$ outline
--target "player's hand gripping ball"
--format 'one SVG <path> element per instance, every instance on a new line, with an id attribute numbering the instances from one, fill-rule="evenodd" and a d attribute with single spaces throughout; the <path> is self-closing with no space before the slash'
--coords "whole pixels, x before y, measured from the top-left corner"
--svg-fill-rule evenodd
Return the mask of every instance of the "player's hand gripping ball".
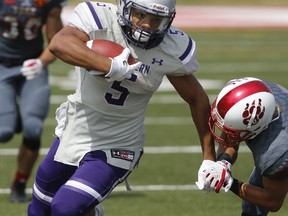
<path id="1" fill-rule="evenodd" d="M 88 47 L 94 51 L 104 56 L 111 58 L 112 62 L 112 64 L 109 72 L 105 77 L 110 79 L 106 79 L 109 81 L 120 80 L 126 78 L 132 74 L 124 74 L 126 73 L 135 69 L 138 64 L 130 53 L 130 50 L 128 59 L 126 59 L 125 55 L 123 55 L 124 47 L 112 41 L 106 40 L 98 40 L 94 39 L 96 40 L 91 40 L 86 42 L 87 47 Z M 117 57 L 119 60 L 119 56 L 125 59 L 122 59 L 128 62 L 128 68 L 125 64 L 124 67 L 119 63 L 124 61 L 117 62 Z M 100 76 L 104 76 L 103 72 L 98 71 L 94 70 L 89 71 L 90 74 Z M 132 66 L 132 70 L 129 67 Z M 127 54 L 127 50 L 125 50 L 126 52 Z"/>

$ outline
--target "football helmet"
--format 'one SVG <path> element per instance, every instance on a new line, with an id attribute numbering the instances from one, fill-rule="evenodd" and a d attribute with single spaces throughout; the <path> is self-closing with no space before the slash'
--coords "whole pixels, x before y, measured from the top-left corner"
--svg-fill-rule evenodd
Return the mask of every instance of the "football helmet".
<path id="1" fill-rule="evenodd" d="M 139 47 L 143 48 L 148 49 L 152 48 L 160 44 L 168 30 L 175 16 L 176 0 L 118 0 L 117 7 L 118 5 L 118 22 L 121 28 L 121 29 L 128 41 Z M 132 11 L 135 9 L 140 11 L 144 14 L 150 14 L 155 16 L 161 19 L 160 24 L 156 30 L 152 31 L 148 31 L 137 25 L 132 22 Z"/>
<path id="2" fill-rule="evenodd" d="M 247 77 L 245 78 L 235 79 L 228 82 L 226 86 L 222 89 L 212 105 L 209 121 L 209 126 L 215 140 L 221 145 L 225 147 L 237 145 L 239 142 L 254 138 L 260 133 L 267 128 L 269 124 L 272 120 L 276 120 L 279 116 L 275 117 L 274 115 L 276 108 L 275 99 L 270 90 L 264 82 L 256 78 Z"/>

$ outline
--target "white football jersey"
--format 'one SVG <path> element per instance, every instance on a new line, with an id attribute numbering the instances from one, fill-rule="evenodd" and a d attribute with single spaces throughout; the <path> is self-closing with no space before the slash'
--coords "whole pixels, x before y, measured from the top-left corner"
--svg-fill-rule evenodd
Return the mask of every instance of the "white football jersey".
<path id="1" fill-rule="evenodd" d="M 129 48 L 134 58 L 142 63 L 138 71 L 133 74 L 130 79 L 126 79 L 120 82 L 109 82 L 102 76 L 93 75 L 95 71 L 88 71 L 83 68 L 76 67 L 77 79 L 77 88 L 75 94 L 68 96 L 68 102 L 64 103 L 56 112 L 56 117 L 58 124 L 55 133 L 60 137 L 61 143 L 56 155 L 55 160 L 65 163 L 77 165 L 82 158 L 87 152 L 95 150 L 124 149 L 134 151 L 139 151 L 143 148 L 145 137 L 144 122 L 144 118 L 147 105 L 152 95 L 158 88 L 162 82 L 163 76 L 167 75 L 178 76 L 190 74 L 197 70 L 198 65 L 196 57 L 196 51 L 195 42 L 186 34 L 178 29 L 171 27 L 161 44 L 154 48 L 147 50 L 128 44 L 117 22 L 117 6 L 109 3 L 90 2 L 86 2 L 78 5 L 74 10 L 69 20 L 68 25 L 79 29 L 89 35 L 90 39 L 103 39 L 110 40 Z"/>

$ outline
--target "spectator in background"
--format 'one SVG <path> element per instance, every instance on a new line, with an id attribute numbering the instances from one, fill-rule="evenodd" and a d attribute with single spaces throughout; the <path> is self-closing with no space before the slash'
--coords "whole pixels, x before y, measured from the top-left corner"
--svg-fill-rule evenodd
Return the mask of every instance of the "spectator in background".
<path id="1" fill-rule="evenodd" d="M 15 177 L 11 187 L 11 202 L 24 202 L 28 200 L 25 192 L 26 184 L 37 159 L 41 143 L 41 136 L 43 128 L 43 122 L 48 113 L 50 90 L 48 83 L 48 72 L 47 65 L 54 61 L 55 56 L 51 54 L 48 48 L 44 48 L 45 41 L 44 37 L 45 33 L 48 41 L 63 27 L 60 15 L 63 6 L 67 0 L 0 0 L 0 100 L 2 105 L 0 107 L 0 142 L 5 143 L 12 139 L 14 134 L 22 132 L 23 136 L 17 159 L 17 167 Z"/>

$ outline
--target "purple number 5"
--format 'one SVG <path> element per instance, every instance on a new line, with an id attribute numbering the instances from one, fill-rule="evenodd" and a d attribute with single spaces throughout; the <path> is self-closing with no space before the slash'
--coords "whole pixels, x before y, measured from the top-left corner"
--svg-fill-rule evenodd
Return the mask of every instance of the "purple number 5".
<path id="1" fill-rule="evenodd" d="M 111 93 L 107 92 L 105 95 L 105 99 L 107 102 L 108 103 L 113 105 L 122 106 L 124 105 L 125 101 L 130 93 L 130 91 L 125 87 L 120 84 L 123 82 L 119 81 L 114 81 L 111 87 L 113 89 L 119 92 L 120 94 L 116 96 Z M 137 78 L 138 77 L 134 74 L 132 74 L 131 79 L 130 77 L 129 81 L 135 82 Z"/>

